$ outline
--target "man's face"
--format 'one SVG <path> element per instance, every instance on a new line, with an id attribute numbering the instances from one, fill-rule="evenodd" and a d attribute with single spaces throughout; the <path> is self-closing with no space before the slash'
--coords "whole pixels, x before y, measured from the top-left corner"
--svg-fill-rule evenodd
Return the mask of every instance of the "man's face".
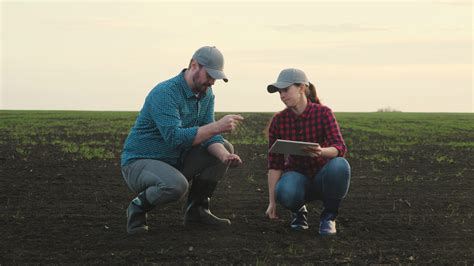
<path id="1" fill-rule="evenodd" d="M 203 93 L 207 91 L 208 87 L 209 87 L 213 85 L 215 81 L 207 72 L 204 67 L 199 65 L 200 64 L 196 64 L 197 70 L 192 76 L 192 79 L 194 87 L 192 88 L 195 93 Z"/>

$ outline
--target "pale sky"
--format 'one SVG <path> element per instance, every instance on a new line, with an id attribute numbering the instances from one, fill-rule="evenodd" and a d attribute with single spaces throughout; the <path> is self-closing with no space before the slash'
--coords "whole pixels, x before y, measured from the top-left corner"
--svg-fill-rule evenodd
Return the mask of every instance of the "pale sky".
<path id="1" fill-rule="evenodd" d="M 280 70 L 290 67 L 301 68 L 315 85 L 322 101 L 336 112 L 371 112 L 384 107 L 389 107 L 406 112 L 474 112 L 473 73 L 472 1 L 420 1 L 307 1 L 221 2 L 103 1 L 98 3 L 94 1 L 1 1 L 1 72 L 0 109 L 77 110 L 140 110 L 147 94 L 157 83 L 175 76 L 187 66 L 194 51 L 203 45 L 213 45 L 220 49 L 225 59 L 225 70 L 230 82 L 217 81 L 213 87 L 216 98 L 216 111 L 242 112 L 277 111 L 284 108 L 277 94 L 267 94 L 266 85 L 275 82 Z"/>

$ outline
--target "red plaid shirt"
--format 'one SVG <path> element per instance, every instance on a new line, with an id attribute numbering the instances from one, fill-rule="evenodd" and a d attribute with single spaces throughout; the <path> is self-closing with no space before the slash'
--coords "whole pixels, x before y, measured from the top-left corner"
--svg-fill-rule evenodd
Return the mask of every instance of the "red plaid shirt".
<path id="1" fill-rule="evenodd" d="M 319 143 L 321 147 L 335 147 L 338 151 L 338 156 L 343 157 L 347 151 L 347 148 L 341 134 L 339 126 L 333 113 L 329 107 L 322 105 L 308 102 L 308 105 L 302 114 L 296 115 L 291 109 L 287 108 L 274 116 L 269 127 L 269 146 L 270 148 L 277 139 L 279 139 Z M 273 169 L 287 171 L 297 171 L 307 176 L 312 177 L 326 164 L 329 159 L 325 159 L 321 157 L 315 158 L 304 156 L 290 155 L 285 159 L 283 154 L 268 153 L 268 168 Z"/>

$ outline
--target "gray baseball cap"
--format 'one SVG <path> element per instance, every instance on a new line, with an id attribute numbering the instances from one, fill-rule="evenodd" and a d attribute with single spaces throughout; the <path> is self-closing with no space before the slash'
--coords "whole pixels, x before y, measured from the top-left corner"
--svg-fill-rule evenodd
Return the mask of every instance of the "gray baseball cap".
<path id="1" fill-rule="evenodd" d="M 223 70 L 224 66 L 224 59 L 222 53 L 214 46 L 205 46 L 198 49 L 194 54 L 192 58 L 196 60 L 199 64 L 203 66 L 209 75 L 214 79 L 222 79 L 226 82 L 229 82 Z"/>
<path id="2" fill-rule="evenodd" d="M 289 68 L 281 71 L 278 77 L 276 82 L 267 86 L 267 90 L 269 93 L 273 93 L 290 86 L 293 84 L 298 83 L 309 85 L 309 82 L 307 77 L 305 73 L 301 70 L 293 68 Z"/>

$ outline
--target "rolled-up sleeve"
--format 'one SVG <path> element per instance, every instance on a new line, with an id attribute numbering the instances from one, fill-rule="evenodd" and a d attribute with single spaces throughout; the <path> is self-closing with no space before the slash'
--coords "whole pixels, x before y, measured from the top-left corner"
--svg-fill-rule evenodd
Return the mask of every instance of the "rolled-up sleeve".
<path id="1" fill-rule="evenodd" d="M 344 157 L 347 151 L 347 148 L 342 136 L 340 129 L 335 116 L 330 108 L 326 108 L 326 109 L 322 118 L 323 120 L 323 124 L 326 135 L 326 138 L 329 143 L 329 147 L 335 147 L 338 151 L 338 157 Z"/>
<path id="2" fill-rule="evenodd" d="M 269 153 L 268 154 L 268 169 L 283 170 L 284 168 L 284 162 L 285 162 L 283 154 Z M 274 116 L 269 127 L 269 144 L 268 148 L 269 150 L 274 143 L 279 137 L 278 117 Z"/>
<path id="3" fill-rule="evenodd" d="M 178 106 L 178 103 L 174 95 L 168 93 L 168 91 L 162 91 L 158 93 L 150 94 L 146 101 L 152 101 L 153 104 L 146 105 L 151 107 L 151 114 L 152 118 L 163 138 L 171 147 L 179 149 L 180 148 L 187 148 L 191 147 L 197 133 L 198 127 L 183 128 Z"/>

